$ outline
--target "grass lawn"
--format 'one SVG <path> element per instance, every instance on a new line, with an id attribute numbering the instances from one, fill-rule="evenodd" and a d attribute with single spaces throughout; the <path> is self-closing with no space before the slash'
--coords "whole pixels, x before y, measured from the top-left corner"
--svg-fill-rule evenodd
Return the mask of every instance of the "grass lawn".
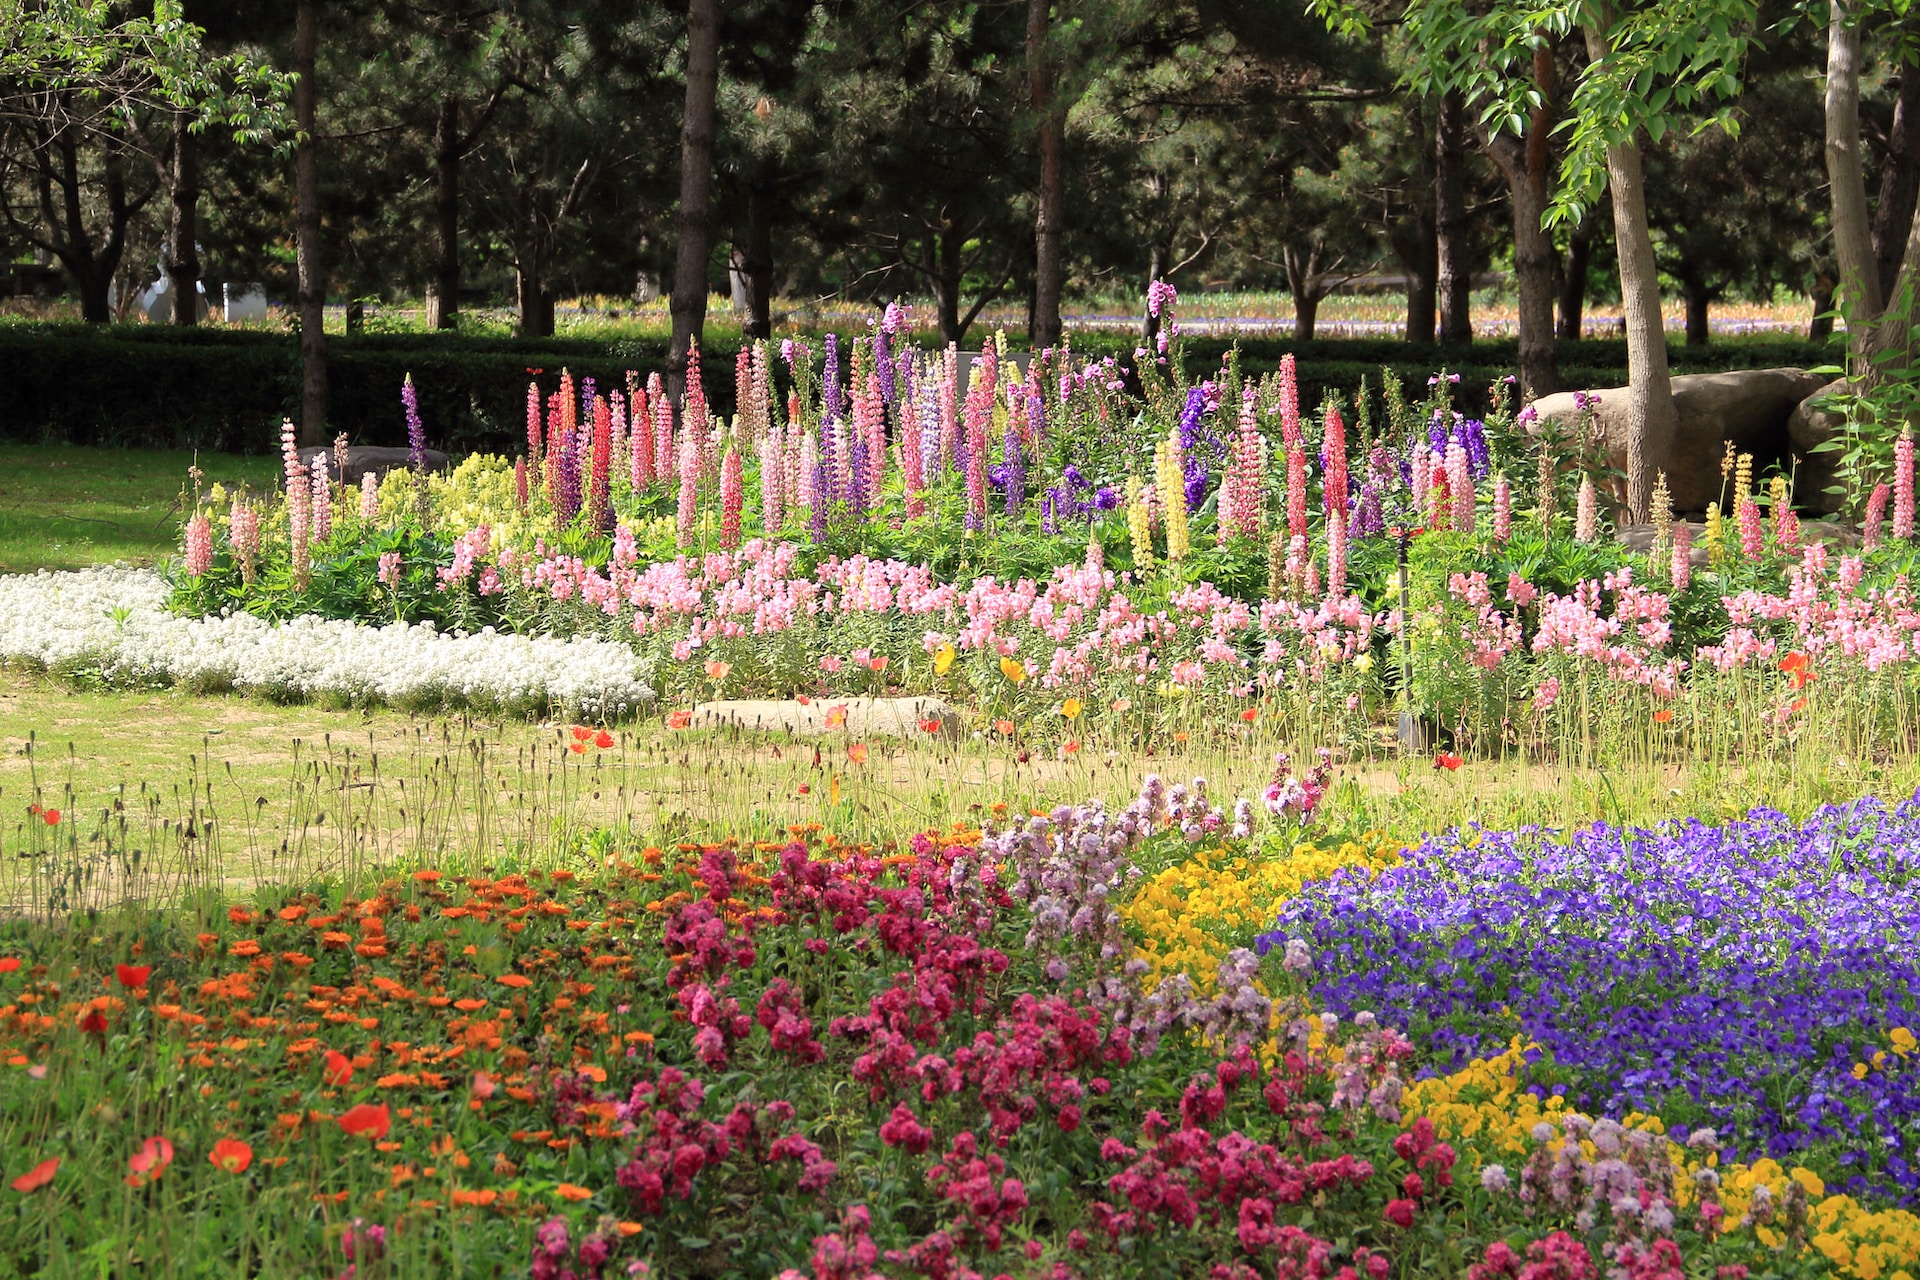
<path id="1" fill-rule="evenodd" d="M 187 451 L 97 449 L 71 446 L 0 443 L 0 573 L 32 572 L 42 568 L 69 569 L 122 560 L 144 565 L 176 552 L 183 504 L 181 497 L 196 455 Z M 272 484 L 278 476 L 278 460 L 272 457 L 201 454 L 197 460 L 208 482 Z"/>

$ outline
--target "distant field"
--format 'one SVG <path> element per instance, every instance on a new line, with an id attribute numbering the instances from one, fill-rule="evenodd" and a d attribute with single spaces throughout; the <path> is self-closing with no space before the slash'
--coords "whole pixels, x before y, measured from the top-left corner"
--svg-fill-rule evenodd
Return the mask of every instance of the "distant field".
<path id="1" fill-rule="evenodd" d="M 1291 336 L 1295 316 L 1291 296 L 1283 292 L 1195 291 L 1179 298 L 1180 323 L 1191 332 L 1217 336 Z M 570 299 L 556 305 L 556 336 L 601 339 L 670 337 L 671 321 L 664 298 L 641 304 L 613 296 Z M 1404 333 L 1404 297 L 1394 291 L 1338 294 L 1320 303 L 1315 336 L 1324 339 L 1396 337 Z M 1805 335 L 1813 312 L 1810 301 L 1802 298 L 1766 303 L 1728 302 L 1714 307 L 1710 323 L 1715 337 L 1734 338 L 1751 334 Z M 779 334 L 858 330 L 880 315 L 873 303 L 796 297 L 778 299 L 772 308 Z M 1062 319 L 1069 332 L 1113 334 L 1137 330 L 1142 322 L 1140 301 L 1116 296 L 1069 300 Z M 1484 290 L 1475 298 L 1472 316 L 1477 337 L 1512 338 L 1517 331 L 1517 307 L 1498 290 Z M 423 304 L 367 304 L 363 328 L 370 333 L 426 333 Z M 461 332 L 479 336 L 509 336 L 515 331 L 516 313 L 508 307 L 472 307 L 461 312 Z M 731 346 L 740 341 L 739 321 L 728 297 L 716 294 L 709 298 L 708 344 Z M 0 300 L 0 316 L 50 320 L 79 320 L 76 303 Z M 1025 304 L 998 304 L 983 309 L 972 333 L 1025 330 Z M 1593 304 L 1582 325 L 1585 337 L 1621 337 L 1623 323 L 1617 304 Z M 932 336 L 936 312 L 931 299 L 906 299 L 917 336 Z M 1677 299 L 1667 306 L 1666 327 L 1676 335 L 1684 329 L 1684 316 Z M 345 306 L 332 306 L 326 315 L 329 332 L 345 333 Z M 287 328 L 288 313 L 276 305 L 266 328 Z"/>

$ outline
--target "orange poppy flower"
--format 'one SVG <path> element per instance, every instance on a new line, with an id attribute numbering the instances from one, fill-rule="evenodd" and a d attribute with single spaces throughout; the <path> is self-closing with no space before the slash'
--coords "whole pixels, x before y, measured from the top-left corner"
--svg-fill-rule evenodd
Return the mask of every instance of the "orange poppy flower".
<path id="1" fill-rule="evenodd" d="M 1240 718 L 1247 723 L 1252 723 L 1257 720 L 1259 713 L 1257 708 L 1246 708 L 1240 714 Z"/>
<path id="2" fill-rule="evenodd" d="M 1009 719 L 999 719 L 995 721 L 994 727 L 997 732 L 1003 735 L 1009 736 L 1013 734 L 1015 726 L 1013 721 Z"/>
<path id="3" fill-rule="evenodd" d="M 680 730 L 689 727 L 691 716 L 689 711 L 679 710 L 670 713 L 667 717 L 667 728 L 674 730 Z"/>
<path id="4" fill-rule="evenodd" d="M 593 730 L 586 726 L 576 725 L 571 727 L 571 733 L 573 738 L 577 741 L 584 742 L 592 736 Z"/>
<path id="5" fill-rule="evenodd" d="M 1667 723 L 1672 721 L 1674 714 L 1671 708 L 1663 708 L 1654 712 L 1652 716 L 1653 721 L 1657 723 Z"/>
<path id="6" fill-rule="evenodd" d="M 1068 756 L 1076 753 L 1080 751 L 1082 745 L 1079 739 L 1070 739 L 1061 745 L 1060 750 L 1062 757 Z"/>
<path id="7" fill-rule="evenodd" d="M 852 743 L 847 750 L 849 759 L 855 764 L 865 763 L 868 758 L 868 746 L 864 743 Z"/>
<path id="8" fill-rule="evenodd" d="M 708 678 L 716 682 L 724 681 L 730 672 L 731 664 L 723 660 L 711 659 L 704 664 L 704 671 Z"/>
<path id="9" fill-rule="evenodd" d="M 870 659 L 869 668 L 876 674 L 884 673 L 889 665 L 890 659 L 886 656 L 876 656 Z"/>
<path id="10" fill-rule="evenodd" d="M 13 1179 L 9 1185 L 17 1192 L 29 1193 L 46 1185 L 52 1181 L 61 1162 L 57 1157 L 40 1163 L 27 1173 Z"/>
<path id="11" fill-rule="evenodd" d="M 826 728 L 831 729 L 844 727 L 846 722 L 848 709 L 846 705 L 837 705 L 828 709 L 826 717 Z"/>
<path id="12" fill-rule="evenodd" d="M 233 1174 L 243 1173 L 252 1161 L 253 1151 L 249 1144 L 236 1139 L 224 1138 L 215 1142 L 209 1157 L 209 1162 L 226 1173 Z"/>
<path id="13" fill-rule="evenodd" d="M 385 1138 L 391 1128 L 391 1114 L 386 1104 L 375 1105 L 362 1103 L 350 1109 L 338 1117 L 338 1124 L 344 1132 L 351 1136 L 367 1135 L 377 1139 Z"/>

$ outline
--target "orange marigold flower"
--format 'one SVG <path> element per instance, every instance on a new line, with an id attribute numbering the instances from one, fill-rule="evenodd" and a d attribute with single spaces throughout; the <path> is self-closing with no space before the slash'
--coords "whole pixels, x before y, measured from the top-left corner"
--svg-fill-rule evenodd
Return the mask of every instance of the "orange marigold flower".
<path id="1" fill-rule="evenodd" d="M 595 1194 L 593 1190 L 574 1184 L 562 1182 L 556 1188 L 556 1192 L 561 1198 L 570 1202 L 577 1202 L 589 1199 Z"/>
<path id="2" fill-rule="evenodd" d="M 517 989 L 526 988 L 532 986 L 532 980 L 523 974 L 510 972 L 499 976 L 497 980 L 500 984 Z"/>
<path id="3" fill-rule="evenodd" d="M 425 884 L 432 884 L 438 882 L 443 876 L 438 870 L 424 869 L 415 872 L 412 877 L 415 882 Z"/>

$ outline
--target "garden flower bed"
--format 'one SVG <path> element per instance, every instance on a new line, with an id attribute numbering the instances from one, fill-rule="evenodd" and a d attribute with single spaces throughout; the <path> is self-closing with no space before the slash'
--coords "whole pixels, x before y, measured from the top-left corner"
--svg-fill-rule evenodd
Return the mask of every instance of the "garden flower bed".
<path id="1" fill-rule="evenodd" d="M 1515 1069 L 1525 1083 L 1604 1113 L 1651 1112 L 1678 1126 L 1714 1128 L 1727 1158 L 1796 1158 L 1848 1192 L 1913 1204 L 1920 1195 L 1914 1163 L 1920 1127 L 1915 1028 L 1920 1026 L 1920 910 L 1913 864 L 1920 800 L 1889 808 L 1872 799 L 1820 812 L 1801 825 L 1764 810 L 1724 827 L 1680 822 L 1648 832 L 1597 825 L 1561 835 L 1470 831 L 1431 838 L 1375 877 L 1342 871 L 1305 887 L 1283 910 L 1264 947 L 1302 938 L 1322 962 L 1314 984 L 1315 1001 L 1338 1014 L 1366 1008 L 1408 1030 L 1442 1072 L 1500 1052 L 1516 1035 L 1535 1047 Z"/>
<path id="2" fill-rule="evenodd" d="M 1066 806 L 995 832 L 924 832 L 897 846 L 853 847 L 806 827 L 785 844 L 648 847 L 559 870 L 398 870 L 358 888 L 286 888 L 172 913 L 102 916 L 92 933 L 15 927 L 0 963 L 0 1127 L 13 1199 L 0 1222 L 0 1252 L 17 1270 L 68 1274 L 165 1252 L 196 1274 L 491 1275 L 503 1259 L 543 1278 L 628 1275 L 933 1276 L 1397 1276 L 1510 1273 L 1508 1258 L 1556 1259 L 1570 1276 L 1618 1265 L 1636 1275 L 1888 1275 L 1873 1260 L 1920 1237 L 1913 1217 L 1826 1195 L 1812 1175 L 1764 1163 L 1690 1176 L 1717 1157 L 1668 1142 L 1651 1121 L 1589 1121 L 1517 1087 L 1515 1057 L 1471 1064 L 1465 1077 L 1412 1081 L 1427 1055 L 1373 1014 L 1312 1015 L 1296 994 L 1316 959 L 1297 944 L 1265 965 L 1229 948 L 1208 978 L 1150 967 L 1125 944 L 1122 907 L 1149 865 L 1230 865 L 1253 850 L 1200 789 L 1154 782 L 1124 811 Z M 1550 1125 L 1513 1147 L 1515 1125 Z M 1503 1123 L 1461 1123 L 1477 1107 Z"/>
<path id="3" fill-rule="evenodd" d="M 448 634 L 425 624 L 372 625 L 307 616 L 273 624 L 242 611 L 194 619 L 169 614 L 166 582 L 148 570 L 98 568 L 73 572 L 0 577 L 0 660 L 119 686 L 179 685 L 199 691 L 233 689 L 282 698 L 409 706 L 474 705 L 542 712 L 552 708 L 597 718 L 631 714 L 653 698 L 629 649 L 590 638 L 564 640 L 495 633 Z"/>

